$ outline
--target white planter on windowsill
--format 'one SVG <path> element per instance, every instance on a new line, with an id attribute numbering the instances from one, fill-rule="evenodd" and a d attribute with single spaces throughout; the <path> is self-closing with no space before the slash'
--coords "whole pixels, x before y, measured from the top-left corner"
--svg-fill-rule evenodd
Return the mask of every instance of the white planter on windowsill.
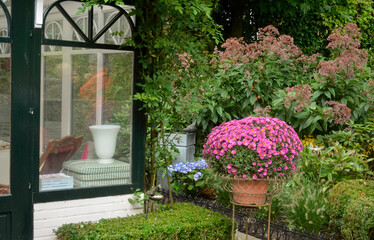
<path id="1" fill-rule="evenodd" d="M 113 156 L 115 152 L 116 143 L 117 137 L 120 127 L 121 126 L 115 125 L 93 125 L 89 127 L 94 139 L 95 151 L 99 159 L 98 160 L 99 163 L 106 164 L 113 163 L 114 161 Z"/>

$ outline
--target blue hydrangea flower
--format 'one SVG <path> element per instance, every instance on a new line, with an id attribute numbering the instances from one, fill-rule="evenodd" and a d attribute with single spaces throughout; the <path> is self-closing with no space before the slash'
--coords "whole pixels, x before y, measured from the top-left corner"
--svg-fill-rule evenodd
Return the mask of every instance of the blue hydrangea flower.
<path id="1" fill-rule="evenodd" d="M 196 172 L 198 173 L 194 174 L 194 180 L 197 181 L 202 174 L 200 173 L 202 172 Z"/>
<path id="2" fill-rule="evenodd" d="M 195 169 L 203 169 L 208 168 L 207 162 L 203 159 L 199 159 L 201 160 L 190 162 L 184 162 L 186 163 L 180 162 L 173 165 L 168 166 L 169 176 L 172 176 L 172 172 L 177 172 L 181 173 L 186 174 L 190 172 Z M 199 176 L 200 178 L 201 174 L 201 172 Z"/>

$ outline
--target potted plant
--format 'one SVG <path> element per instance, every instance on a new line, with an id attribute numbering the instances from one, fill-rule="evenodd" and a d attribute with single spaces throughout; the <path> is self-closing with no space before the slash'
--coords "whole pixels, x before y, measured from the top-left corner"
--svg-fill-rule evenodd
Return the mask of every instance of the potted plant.
<path id="1" fill-rule="evenodd" d="M 245 205 L 261 205 L 265 202 L 269 179 L 273 179 L 290 175 L 297 171 L 297 166 L 303 146 L 298 136 L 292 127 L 283 121 L 276 118 L 266 117 L 247 117 L 242 119 L 225 122 L 218 126 L 212 129 L 211 133 L 207 136 L 207 140 L 203 147 L 203 158 L 206 159 L 213 172 L 223 177 L 232 179 L 232 184 L 233 198 L 234 202 Z M 247 187 L 257 191 L 250 193 L 246 192 Z"/>

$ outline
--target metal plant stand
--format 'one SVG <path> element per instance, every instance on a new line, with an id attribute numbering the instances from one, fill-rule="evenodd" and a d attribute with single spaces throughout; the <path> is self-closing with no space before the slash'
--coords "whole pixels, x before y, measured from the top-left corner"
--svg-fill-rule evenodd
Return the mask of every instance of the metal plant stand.
<path id="1" fill-rule="evenodd" d="M 286 179 L 281 178 L 275 178 L 255 179 L 257 180 L 249 179 L 242 179 L 226 177 L 221 177 L 223 181 L 223 186 L 224 190 L 230 193 L 230 200 L 233 205 L 232 218 L 232 240 L 234 240 L 235 232 L 235 214 L 237 209 L 241 209 L 245 212 L 247 216 L 246 223 L 246 240 L 248 240 L 248 232 L 249 224 L 252 223 L 252 224 L 256 222 L 256 218 L 254 216 L 258 211 L 260 207 L 268 207 L 268 224 L 267 239 L 270 240 L 270 227 L 271 211 L 272 197 L 281 192 L 282 184 Z M 246 188 L 255 189 L 251 194 L 247 192 Z M 244 184 L 239 185 L 238 182 L 245 182 L 244 187 L 239 187 Z M 265 185 L 267 189 L 259 189 L 264 187 Z"/>

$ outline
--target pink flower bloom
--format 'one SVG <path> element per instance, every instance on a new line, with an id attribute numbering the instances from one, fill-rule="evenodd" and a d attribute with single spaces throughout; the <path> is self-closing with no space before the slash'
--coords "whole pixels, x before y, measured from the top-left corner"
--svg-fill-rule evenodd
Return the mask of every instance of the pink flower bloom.
<path id="1" fill-rule="evenodd" d="M 294 162 L 300 158 L 300 152 L 303 146 L 295 131 L 288 125 L 284 122 L 278 119 L 269 117 L 248 117 L 238 120 L 234 120 L 226 122 L 212 129 L 212 132 L 209 134 L 203 147 L 203 155 L 214 170 L 218 172 L 221 167 L 226 165 L 226 172 L 221 170 L 223 174 L 227 174 L 227 170 L 231 170 L 231 173 L 237 173 L 236 177 L 245 175 L 249 172 L 255 172 L 256 177 L 266 176 L 283 173 L 282 169 L 287 170 L 286 174 L 290 174 L 290 167 L 295 172 L 297 168 Z M 247 165 L 244 163 L 247 159 L 246 155 L 253 160 Z M 233 167 L 235 167 L 235 171 L 232 171 Z M 227 167 L 229 163 L 231 168 Z"/>
<path id="2" fill-rule="evenodd" d="M 253 179 L 257 180 L 255 179 L 257 179 L 257 175 L 255 173 L 253 176 Z"/>
<path id="3" fill-rule="evenodd" d="M 248 176 L 245 174 L 243 174 L 243 178 L 246 178 Z"/>
<path id="4" fill-rule="evenodd" d="M 227 169 L 231 169 L 232 167 L 231 163 L 230 165 L 229 163 L 227 166 Z"/>

